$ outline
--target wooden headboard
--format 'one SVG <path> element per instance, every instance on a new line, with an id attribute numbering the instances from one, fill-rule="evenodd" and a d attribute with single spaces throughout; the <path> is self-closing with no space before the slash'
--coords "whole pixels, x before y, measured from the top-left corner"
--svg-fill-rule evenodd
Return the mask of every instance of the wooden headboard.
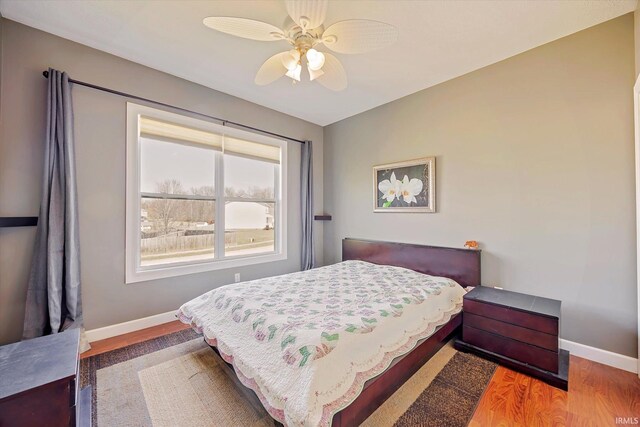
<path id="1" fill-rule="evenodd" d="M 481 251 L 463 249 L 377 241 L 346 238 L 342 242 L 342 260 L 360 260 L 378 264 L 390 265 L 407 268 L 425 274 L 451 278 L 463 286 L 481 286 Z"/>

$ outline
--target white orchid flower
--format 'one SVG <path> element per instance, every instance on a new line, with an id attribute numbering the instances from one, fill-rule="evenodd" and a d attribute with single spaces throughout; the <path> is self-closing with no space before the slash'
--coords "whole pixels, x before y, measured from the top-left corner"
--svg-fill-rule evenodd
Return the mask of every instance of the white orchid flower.
<path id="1" fill-rule="evenodd" d="M 398 197 L 402 196 L 404 201 L 408 204 L 412 202 L 417 203 L 416 197 L 415 196 L 421 193 L 423 188 L 423 184 L 421 180 L 415 178 L 410 180 L 406 174 L 401 183 L 400 190 L 400 194 Z"/>
<path id="2" fill-rule="evenodd" d="M 379 183 L 378 188 L 383 194 L 382 198 L 386 199 L 387 202 L 391 202 L 397 197 L 399 197 L 401 182 L 396 179 L 395 173 L 392 172 L 390 180 L 384 180 Z"/>

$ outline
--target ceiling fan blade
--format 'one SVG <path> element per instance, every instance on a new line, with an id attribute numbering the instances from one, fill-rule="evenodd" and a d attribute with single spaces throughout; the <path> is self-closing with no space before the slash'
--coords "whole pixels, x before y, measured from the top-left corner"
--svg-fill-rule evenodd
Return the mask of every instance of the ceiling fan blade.
<path id="1" fill-rule="evenodd" d="M 212 29 L 235 36 L 254 40 L 265 41 L 275 41 L 284 39 L 285 36 L 282 30 L 270 24 L 263 22 L 250 19 L 235 17 L 208 17 L 203 20 L 204 25 Z"/>
<path id="2" fill-rule="evenodd" d="M 286 74 L 288 70 L 283 63 L 283 55 L 289 54 L 287 52 L 283 52 L 275 55 L 266 60 L 258 71 L 255 78 L 255 83 L 258 85 L 268 85 Z"/>
<path id="3" fill-rule="evenodd" d="M 328 27 L 324 32 L 322 38 L 325 45 L 330 49 L 339 53 L 351 54 L 362 53 L 382 48 L 388 46 L 396 41 L 398 36 L 398 32 L 397 28 L 389 24 L 376 21 L 366 20 L 344 20 L 336 23 Z"/>
<path id="4" fill-rule="evenodd" d="M 327 0 L 287 0 L 286 5 L 287 11 L 295 23 L 303 29 L 303 31 L 316 28 L 323 24 L 326 17 L 326 14 L 328 2 Z"/>
<path id="5" fill-rule="evenodd" d="M 325 62 L 322 68 L 323 74 L 314 79 L 327 88 L 336 91 L 344 90 L 347 86 L 347 75 L 340 61 L 333 55 L 325 52 Z"/>

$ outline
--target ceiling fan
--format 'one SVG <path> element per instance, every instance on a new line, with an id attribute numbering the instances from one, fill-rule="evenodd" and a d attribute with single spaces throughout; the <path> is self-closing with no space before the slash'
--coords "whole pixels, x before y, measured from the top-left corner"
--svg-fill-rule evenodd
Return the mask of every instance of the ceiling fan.
<path id="1" fill-rule="evenodd" d="M 308 71 L 310 80 L 315 81 L 332 90 L 339 91 L 347 88 L 347 78 L 345 70 L 339 60 L 330 53 L 316 49 L 322 45 L 334 52 L 348 54 L 364 53 L 390 45 L 397 40 L 398 33 L 397 28 L 389 24 L 376 21 L 356 19 L 340 21 L 329 26 L 325 29 L 324 24 L 328 4 L 328 0 L 286 0 L 286 7 L 289 15 L 282 29 L 268 23 L 240 17 L 208 17 L 203 20 L 204 25 L 217 31 L 244 38 L 261 41 L 287 41 L 293 48 L 275 55 L 265 61 L 256 74 L 255 83 L 259 85 L 267 85 L 286 75 L 295 83 L 300 81 L 304 62 Z"/>

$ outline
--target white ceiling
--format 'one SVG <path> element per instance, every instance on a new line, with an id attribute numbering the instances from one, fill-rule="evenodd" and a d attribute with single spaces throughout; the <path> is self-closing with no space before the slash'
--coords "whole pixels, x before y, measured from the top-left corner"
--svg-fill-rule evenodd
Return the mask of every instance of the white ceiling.
<path id="1" fill-rule="evenodd" d="M 469 72 L 634 10 L 637 0 L 605 1 L 560 0 L 535 1 L 523 0 L 501 1 L 352 1 L 334 0 L 329 3 L 326 24 L 353 18 L 370 19 L 391 23 L 399 28 L 399 42 L 382 50 L 360 55 L 336 54 L 343 63 L 349 77 L 349 87 L 341 92 L 333 92 L 316 83 L 305 81 L 293 86 L 287 77 L 265 87 L 254 85 L 254 77 L 262 62 L 274 54 L 287 48 L 286 42 L 261 42 L 237 38 L 208 29 L 201 23 L 204 17 L 216 15 L 248 17 L 281 26 L 287 14 L 283 1 L 148 1 L 90 1 L 50 0 L 44 1 L 0 0 L 0 11 L 4 17 L 110 53 L 323 126 L 340 120 Z"/>

